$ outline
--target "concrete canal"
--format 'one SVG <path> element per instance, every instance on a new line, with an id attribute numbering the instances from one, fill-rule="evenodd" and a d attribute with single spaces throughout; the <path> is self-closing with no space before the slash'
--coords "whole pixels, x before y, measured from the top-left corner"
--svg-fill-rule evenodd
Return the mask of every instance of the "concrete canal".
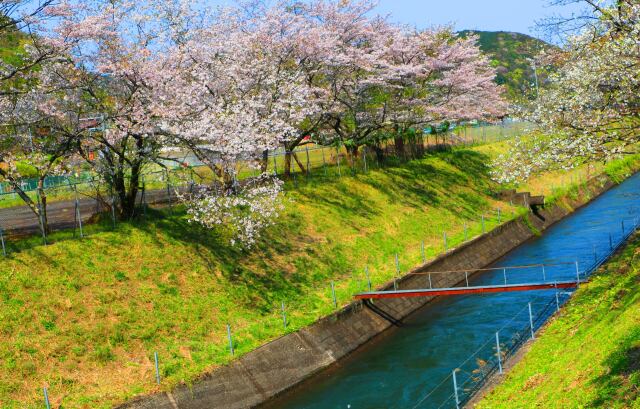
<path id="1" fill-rule="evenodd" d="M 443 297 L 418 311 L 405 320 L 403 326 L 387 331 L 344 360 L 299 385 L 268 404 L 264 408 L 301 409 L 456 408 L 451 371 L 459 367 L 457 391 L 462 402 L 472 393 L 474 380 L 482 375 L 482 368 L 487 357 L 496 356 L 495 335 L 498 330 L 502 340 L 510 340 L 529 325 L 528 303 L 531 303 L 534 317 L 555 303 L 556 290 L 537 291 Z M 496 262 L 492 267 L 521 266 L 545 263 L 544 272 L 541 266 L 508 270 L 509 284 L 575 279 L 575 260 L 583 271 L 610 251 L 610 235 L 614 245 L 623 238 L 623 223 L 627 233 L 640 213 L 640 173 L 612 189 L 547 230 L 543 235 L 527 242 Z M 486 285 L 503 283 L 504 271 L 497 269 L 472 277 L 469 285 Z M 569 295 L 562 292 L 560 302 Z"/>

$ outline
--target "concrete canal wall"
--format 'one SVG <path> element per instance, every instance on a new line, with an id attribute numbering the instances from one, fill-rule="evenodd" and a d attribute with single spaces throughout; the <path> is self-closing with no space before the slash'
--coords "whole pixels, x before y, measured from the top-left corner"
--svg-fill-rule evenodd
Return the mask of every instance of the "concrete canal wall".
<path id="1" fill-rule="evenodd" d="M 361 302 L 353 302 L 339 311 L 305 328 L 277 339 L 203 376 L 191 385 L 181 385 L 171 392 L 141 397 L 122 405 L 120 409 L 175 409 L 250 408 L 265 402 L 341 359 L 390 327 L 391 323 L 369 309 Z M 397 282 L 399 289 L 429 288 L 429 275 L 416 273 L 457 270 L 473 272 L 492 263 L 535 235 L 531 226 L 541 232 L 613 186 L 613 182 L 603 176 L 592 180 L 575 199 L 566 199 L 563 204 L 547 206 L 539 211 L 538 215 L 530 214 L 528 223 L 523 219 L 513 220 L 452 250 L 432 261 L 411 271 Z M 397 319 L 402 319 L 432 300 L 431 298 L 389 299 L 376 300 L 375 305 Z M 463 273 L 432 274 L 433 287 L 450 287 L 466 280 Z M 393 281 L 383 288 L 393 289 Z"/>

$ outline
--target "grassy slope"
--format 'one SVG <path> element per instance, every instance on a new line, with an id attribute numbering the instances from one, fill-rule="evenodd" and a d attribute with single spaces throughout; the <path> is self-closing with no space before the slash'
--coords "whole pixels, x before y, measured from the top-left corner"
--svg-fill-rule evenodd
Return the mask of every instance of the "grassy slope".
<path id="1" fill-rule="evenodd" d="M 286 301 L 289 325 L 286 331 L 293 331 L 333 311 L 329 282 L 335 279 L 339 304 L 347 304 L 355 292 L 366 288 L 363 267 L 368 264 L 374 286 L 394 277 L 394 253 L 399 255 L 402 272 L 421 263 L 420 240 L 425 240 L 428 259 L 442 252 L 442 232 L 447 230 L 450 247 L 463 240 L 463 223 L 469 223 L 471 236 L 480 233 L 480 214 L 494 215 L 487 222 L 489 228 L 496 225 L 494 208 L 499 205 L 503 211 L 503 222 L 513 209 L 490 198 L 491 183 L 486 174 L 487 153 L 504 150 L 503 146 L 438 154 L 418 161 L 362 175 L 319 181 L 314 179 L 287 194 L 286 213 L 252 251 L 242 251 L 230 246 L 224 232 L 208 232 L 185 222 L 183 213 L 157 213 L 147 222 L 122 223 L 114 233 L 99 225 L 89 227 L 89 239 L 71 239 L 70 232 L 53 235 L 53 244 L 45 247 L 33 245 L 38 239 L 12 244 L 24 250 L 12 253 L 0 266 L 0 407 L 41 407 L 41 387 L 48 383 L 53 404 L 68 407 L 106 407 L 139 393 L 169 388 L 228 361 L 226 323 L 233 325 L 237 356 L 283 334 L 279 303 Z M 152 351 L 159 351 L 163 383 L 159 388 L 154 382 Z"/>
<path id="2" fill-rule="evenodd" d="M 40 388 L 48 382 L 53 402 L 70 407 L 104 407 L 135 394 L 155 389 L 151 354 L 159 351 L 164 388 L 196 377 L 199 373 L 228 361 L 225 324 L 232 323 L 238 353 L 244 353 L 283 333 L 279 309 L 281 301 L 286 301 L 291 332 L 331 312 L 330 281 L 335 280 L 340 305 L 348 303 L 353 293 L 366 287 L 362 268 L 368 263 L 374 285 L 387 281 L 394 276 L 394 254 L 398 252 L 403 272 L 420 263 L 420 240 L 425 239 L 428 258 L 442 251 L 442 231 L 448 231 L 450 246 L 461 240 L 463 220 L 469 222 L 472 234 L 478 234 L 480 213 L 497 205 L 489 196 L 490 186 L 482 154 L 467 150 L 438 155 L 365 175 L 309 183 L 288 193 L 285 214 L 256 248 L 244 252 L 229 246 L 223 232 L 207 232 L 185 222 L 182 212 L 137 223 L 121 224 L 116 232 L 109 232 L 99 225 L 86 240 L 71 240 L 68 234 L 58 234 L 53 245 L 44 247 L 22 242 L 23 252 L 13 252 L 0 266 L 0 332 L 0 407 L 40 407 Z M 504 215 L 511 213 L 502 203 Z"/>
<path id="3" fill-rule="evenodd" d="M 640 237 L 636 236 L 623 251 L 596 274 L 588 284 L 582 286 L 559 317 L 553 320 L 538 338 L 528 353 L 507 376 L 506 380 L 481 402 L 477 408 L 640 408 Z"/>

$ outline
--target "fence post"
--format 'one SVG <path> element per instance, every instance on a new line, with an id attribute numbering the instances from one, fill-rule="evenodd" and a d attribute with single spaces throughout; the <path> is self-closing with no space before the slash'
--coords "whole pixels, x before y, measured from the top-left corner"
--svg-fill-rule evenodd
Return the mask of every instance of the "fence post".
<path id="1" fill-rule="evenodd" d="M 3 254 L 6 258 L 7 255 L 5 243 L 4 237 L 4 233 L 2 228 L 0 226 L 0 240 L 2 247 Z"/>
<path id="2" fill-rule="evenodd" d="M 426 264 L 426 260 L 425 247 L 424 240 L 422 240 L 421 243 L 421 250 L 422 260 L 423 264 Z"/>
<path id="3" fill-rule="evenodd" d="M 458 394 L 457 380 L 456 377 L 456 370 L 453 370 L 452 372 L 453 380 L 454 392 L 456 407 L 456 409 L 459 409 L 460 407 L 460 402 Z"/>
<path id="4" fill-rule="evenodd" d="M 307 177 L 310 176 L 310 165 L 309 150 L 308 146 L 305 147 L 306 155 L 306 163 L 307 173 Z"/>
<path id="5" fill-rule="evenodd" d="M 284 301 L 282 301 L 281 305 L 281 309 L 283 322 L 283 326 L 285 331 L 286 331 L 287 324 L 287 320 Z"/>
<path id="6" fill-rule="evenodd" d="M 83 229 L 81 215 L 80 209 L 80 205 L 78 197 L 77 188 L 78 187 L 74 186 L 75 194 L 75 201 L 76 213 L 77 223 L 79 228 L 80 238 L 84 238 Z"/>
<path id="7" fill-rule="evenodd" d="M 448 250 L 447 236 L 446 232 L 443 232 L 444 249 L 445 254 Z"/>
<path id="8" fill-rule="evenodd" d="M 529 317 L 531 334 L 531 339 L 535 339 L 533 323 L 532 309 L 530 301 L 528 304 Z"/>
<path id="9" fill-rule="evenodd" d="M 141 199 L 143 208 L 143 213 L 145 220 L 147 216 L 147 212 L 146 193 L 146 183 L 143 175 L 142 182 L 142 195 Z"/>
<path id="10" fill-rule="evenodd" d="M 542 268 L 543 282 L 546 282 L 546 275 L 545 268 L 544 264 L 542 264 Z"/>
<path id="11" fill-rule="evenodd" d="M 155 368 L 156 380 L 157 384 L 160 384 L 160 374 L 159 369 L 158 354 L 156 350 L 154 353 Z"/>
<path id="12" fill-rule="evenodd" d="M 498 224 L 501 224 L 501 210 L 499 207 L 497 210 L 498 222 Z"/>
<path id="13" fill-rule="evenodd" d="M 76 199 L 75 204 L 76 209 L 76 213 L 77 223 L 79 228 L 80 238 L 84 238 L 83 229 L 81 215 L 80 209 L 80 205 L 78 199 Z"/>
<path id="14" fill-rule="evenodd" d="M 499 332 L 500 331 L 496 332 L 496 345 L 498 362 L 499 370 L 499 374 L 503 374 L 502 364 L 501 353 L 499 338 Z"/>
<path id="15" fill-rule="evenodd" d="M 334 307 L 334 309 L 337 309 L 337 300 L 335 290 L 335 286 L 334 281 L 331 281 L 331 288 L 333 301 Z"/>
<path id="16" fill-rule="evenodd" d="M 168 200 L 170 211 L 172 210 L 172 205 L 171 192 L 170 187 L 169 174 L 168 170 L 165 170 L 166 176 L 166 187 L 168 198 Z"/>
<path id="17" fill-rule="evenodd" d="M 432 288 L 431 272 L 429 272 L 428 275 L 429 284 L 429 288 L 432 289 L 433 287 Z"/>
<path id="18" fill-rule="evenodd" d="M 230 353 L 233 357 L 234 353 L 234 350 L 232 336 L 230 324 L 227 324 L 227 332 L 229 345 Z"/>
<path id="19" fill-rule="evenodd" d="M 43 387 L 43 391 L 44 399 L 46 407 L 46 409 L 51 409 L 51 408 L 48 395 L 47 387 Z"/>
<path id="20" fill-rule="evenodd" d="M 559 293 L 556 288 L 555 298 L 556 300 L 557 312 L 559 312 Z"/>
<path id="21" fill-rule="evenodd" d="M 369 273 L 368 266 L 365 266 L 365 273 L 368 285 L 368 288 L 371 293 L 372 290 L 372 286 Z"/>
<path id="22" fill-rule="evenodd" d="M 469 272 L 465 271 L 465 276 L 466 286 L 469 287 L 468 273 Z"/>
<path id="23" fill-rule="evenodd" d="M 400 275 L 400 270 L 398 254 L 396 252 L 395 257 L 395 261 L 396 273 L 396 277 L 399 277 Z"/>
<path id="24" fill-rule="evenodd" d="M 505 285 L 507 285 L 507 281 L 506 268 L 503 268 L 504 286 Z"/>
<path id="25" fill-rule="evenodd" d="M 613 251 L 612 236 L 610 232 L 609 234 L 609 239 L 610 251 Z"/>
<path id="26" fill-rule="evenodd" d="M 324 148 L 321 149 L 322 155 L 323 165 L 324 175 L 326 178 L 327 174 L 327 167 L 325 157 L 325 153 Z"/>
<path id="27" fill-rule="evenodd" d="M 277 160 L 276 158 L 277 150 L 274 150 L 273 155 L 274 173 L 275 176 L 278 176 L 277 169 Z"/>
<path id="28" fill-rule="evenodd" d="M 111 200 L 111 205 L 112 221 L 113 227 L 115 230 L 116 225 L 115 208 L 115 199 L 112 195 Z"/>
<path id="29" fill-rule="evenodd" d="M 366 174 L 368 170 L 367 165 L 366 149 L 366 145 L 364 148 L 363 146 L 363 153 L 364 167 L 364 171 Z"/>

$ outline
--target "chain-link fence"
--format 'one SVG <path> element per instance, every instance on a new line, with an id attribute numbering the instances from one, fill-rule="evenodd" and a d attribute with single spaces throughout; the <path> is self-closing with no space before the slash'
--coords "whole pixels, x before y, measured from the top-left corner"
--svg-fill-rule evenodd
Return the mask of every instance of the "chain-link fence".
<path id="1" fill-rule="evenodd" d="M 289 182 L 286 188 L 295 188 L 302 182 L 320 178 L 340 178 L 364 173 L 421 157 L 431 151 L 446 149 L 456 146 L 495 142 L 521 134 L 529 125 L 525 123 L 504 122 L 499 125 L 476 124 L 452 128 L 449 132 L 438 135 L 426 135 L 410 140 L 388 140 L 374 146 L 364 146 L 357 149 L 348 149 L 344 146 L 323 146 L 308 142 L 290 151 L 280 149 L 268 152 L 262 162 L 257 164 L 239 163 L 236 172 L 238 181 L 254 177 L 265 171 Z M 5 241 L 28 236 L 41 236 L 42 242 L 46 243 L 48 233 L 67 229 L 72 236 L 84 236 L 83 227 L 97 220 L 97 215 L 102 214 L 106 220 L 105 225 L 113 227 L 117 223 L 115 211 L 116 200 L 103 181 L 89 173 L 83 173 L 79 175 L 46 177 L 41 182 L 36 179 L 25 179 L 20 182 L 20 188 L 32 201 L 29 205 L 7 182 L 0 183 L 0 234 Z M 189 152 L 172 154 L 174 159 L 163 164 L 167 167 L 153 169 L 142 176 L 136 201 L 138 214 L 144 215 L 149 206 L 172 206 L 178 202 L 178 194 L 192 188 L 195 183 L 210 183 L 213 179 L 213 172 Z M 38 189 L 39 182 L 43 188 Z"/>
<path id="2" fill-rule="evenodd" d="M 479 391 L 483 389 L 492 376 L 498 373 L 503 374 L 505 363 L 515 355 L 521 346 L 531 339 L 535 339 L 535 334 L 547 321 L 550 317 L 560 310 L 561 306 L 571 297 L 571 292 L 556 290 L 555 294 L 545 300 L 524 304 L 520 310 L 500 328 L 496 329 L 495 335 L 487 338 L 483 344 L 473 352 L 447 376 L 416 403 L 414 409 L 423 407 L 450 408 L 460 409 L 470 402 Z M 610 243 L 609 251 L 600 257 L 594 254 L 594 262 L 589 266 L 576 274 L 580 281 L 584 281 L 618 250 L 638 228 L 638 219 L 626 225 L 632 228 L 623 231 L 619 241 Z"/>

